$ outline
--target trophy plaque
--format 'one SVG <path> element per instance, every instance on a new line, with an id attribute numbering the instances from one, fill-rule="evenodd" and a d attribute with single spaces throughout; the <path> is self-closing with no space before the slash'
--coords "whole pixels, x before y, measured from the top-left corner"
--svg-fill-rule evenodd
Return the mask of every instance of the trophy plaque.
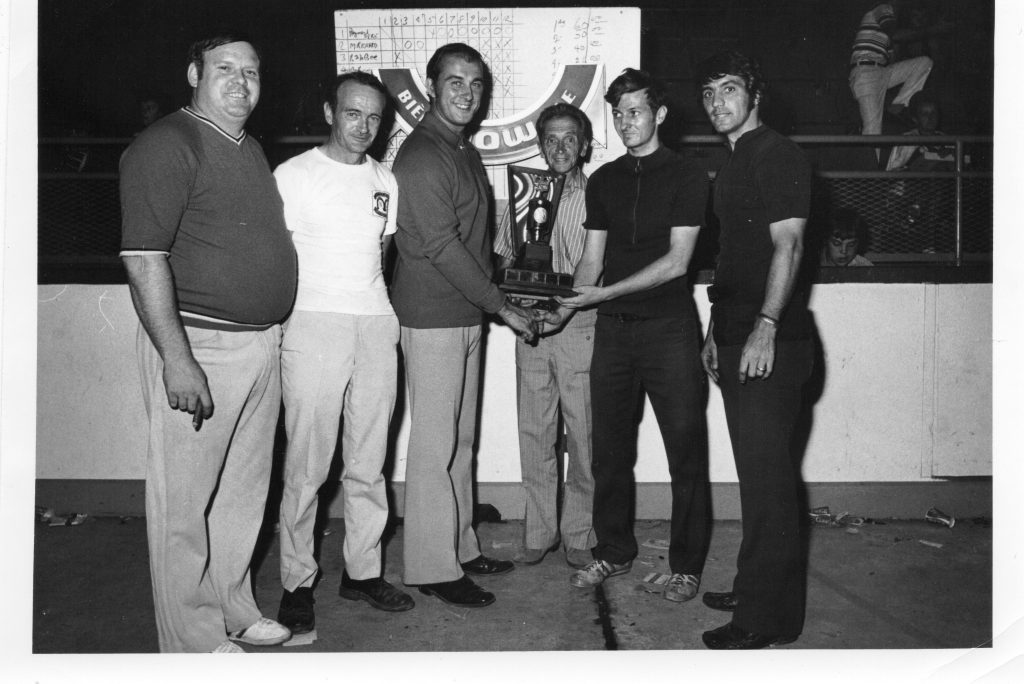
<path id="1" fill-rule="evenodd" d="M 565 180 L 564 175 L 528 167 L 508 165 L 509 196 L 509 216 L 514 258 L 513 265 L 499 274 L 499 287 L 514 298 L 530 301 L 535 308 L 556 309 L 555 295 L 570 297 L 576 294 L 572 289 L 573 275 L 553 272 L 551 239 L 558 207 Z"/>

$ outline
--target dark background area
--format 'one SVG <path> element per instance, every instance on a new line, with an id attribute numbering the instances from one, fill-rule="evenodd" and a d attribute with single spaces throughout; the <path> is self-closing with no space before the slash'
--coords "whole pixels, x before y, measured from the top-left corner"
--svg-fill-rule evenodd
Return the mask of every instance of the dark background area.
<path id="1" fill-rule="evenodd" d="M 139 129 L 139 101 L 145 96 L 158 95 L 168 111 L 188 102 L 189 92 L 185 78 L 188 44 L 214 27 L 232 27 L 247 32 L 259 46 L 263 57 L 263 94 L 248 129 L 260 138 L 325 132 L 318 98 L 321 83 L 335 73 L 333 11 L 381 7 L 385 3 L 321 0 L 39 0 L 39 136 L 129 136 Z M 847 86 L 849 49 L 861 15 L 875 3 L 867 0 L 675 0 L 641 5 L 641 65 L 668 84 L 673 106 L 663 139 L 670 141 L 681 135 L 711 132 L 696 97 L 693 70 L 701 59 L 721 49 L 739 48 L 761 59 L 772 97 L 762 106 L 765 119 L 784 134 L 854 134 L 859 128 L 856 105 Z M 931 16 L 954 22 L 956 31 L 935 43 L 911 46 L 911 54 L 928 54 L 937 62 L 926 88 L 940 99 L 945 133 L 992 133 L 994 8 L 992 1 L 921 0 L 916 4 Z M 395 1 L 388 8 L 510 6 L 508 2 L 433 3 Z M 551 2 L 517 3 L 513 6 L 552 6 Z M 594 2 L 587 5 L 630 6 L 623 2 Z M 897 122 L 890 122 L 886 132 L 902 132 Z"/>

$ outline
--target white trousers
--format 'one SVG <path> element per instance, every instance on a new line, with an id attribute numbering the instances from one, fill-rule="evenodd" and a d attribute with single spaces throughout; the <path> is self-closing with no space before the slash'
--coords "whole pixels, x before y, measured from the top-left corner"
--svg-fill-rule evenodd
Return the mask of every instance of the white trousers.
<path id="1" fill-rule="evenodd" d="M 280 326 L 259 332 L 227 332 L 185 327 L 194 357 L 206 374 L 215 411 L 198 432 L 193 429 L 191 414 L 169 408 L 162 377 L 163 362 L 140 324 L 137 340 L 137 351 L 149 424 L 149 442 L 146 481 L 146 523 L 160 652 L 209 652 L 226 639 L 226 633 L 245 629 L 262 617 L 251 590 L 250 561 L 262 522 L 272 464 L 272 450 L 280 407 Z"/>
<path id="2" fill-rule="evenodd" d="M 867 135 L 881 134 L 885 98 L 887 90 L 901 84 L 899 92 L 893 101 L 894 104 L 907 105 L 913 96 L 922 90 L 933 66 L 931 58 L 922 56 L 900 61 L 884 67 L 868 65 L 854 66 L 850 71 L 849 84 L 852 92 L 858 103 L 862 124 L 861 133 Z"/>
<path id="3" fill-rule="evenodd" d="M 381 576 L 381 536 L 387 521 L 388 509 L 382 468 L 386 455 L 388 430 L 396 399 L 399 326 L 395 315 L 373 316 L 295 311 L 286 323 L 282 348 L 282 380 L 287 440 L 280 519 L 281 579 L 285 590 L 312 586 L 317 574 L 313 535 L 318 503 L 317 493 L 327 478 L 336 449 L 341 418 L 345 533 L 343 549 L 346 573 L 355 580 Z"/>

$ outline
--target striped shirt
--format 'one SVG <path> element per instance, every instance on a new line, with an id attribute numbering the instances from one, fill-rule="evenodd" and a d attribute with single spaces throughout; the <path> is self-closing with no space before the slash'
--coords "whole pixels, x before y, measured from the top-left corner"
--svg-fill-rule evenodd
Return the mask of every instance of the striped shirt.
<path id="1" fill-rule="evenodd" d="M 893 48 L 890 33 L 894 28 L 896 20 L 896 14 L 891 4 L 883 3 L 874 7 L 863 16 L 852 47 L 851 64 L 855 65 L 860 61 L 864 60 L 876 62 L 883 66 L 888 65 L 893 56 Z"/>
<path id="2" fill-rule="evenodd" d="M 552 268 L 554 272 L 573 274 L 582 255 L 585 233 L 582 225 L 586 217 L 585 193 L 587 178 L 578 168 L 567 175 L 555 218 L 555 222 L 550 241 L 552 249 Z M 500 221 L 498 231 L 494 244 L 494 252 L 500 256 L 510 259 L 514 259 L 509 208 L 507 206 Z"/>

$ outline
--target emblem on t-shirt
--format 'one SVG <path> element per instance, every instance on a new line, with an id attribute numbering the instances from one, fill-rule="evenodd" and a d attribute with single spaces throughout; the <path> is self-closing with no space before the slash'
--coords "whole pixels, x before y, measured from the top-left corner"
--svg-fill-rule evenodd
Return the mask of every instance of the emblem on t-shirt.
<path id="1" fill-rule="evenodd" d="M 383 218 L 387 219 L 388 207 L 390 198 L 390 194 L 386 192 L 375 192 L 373 199 L 373 209 L 374 213 Z"/>

